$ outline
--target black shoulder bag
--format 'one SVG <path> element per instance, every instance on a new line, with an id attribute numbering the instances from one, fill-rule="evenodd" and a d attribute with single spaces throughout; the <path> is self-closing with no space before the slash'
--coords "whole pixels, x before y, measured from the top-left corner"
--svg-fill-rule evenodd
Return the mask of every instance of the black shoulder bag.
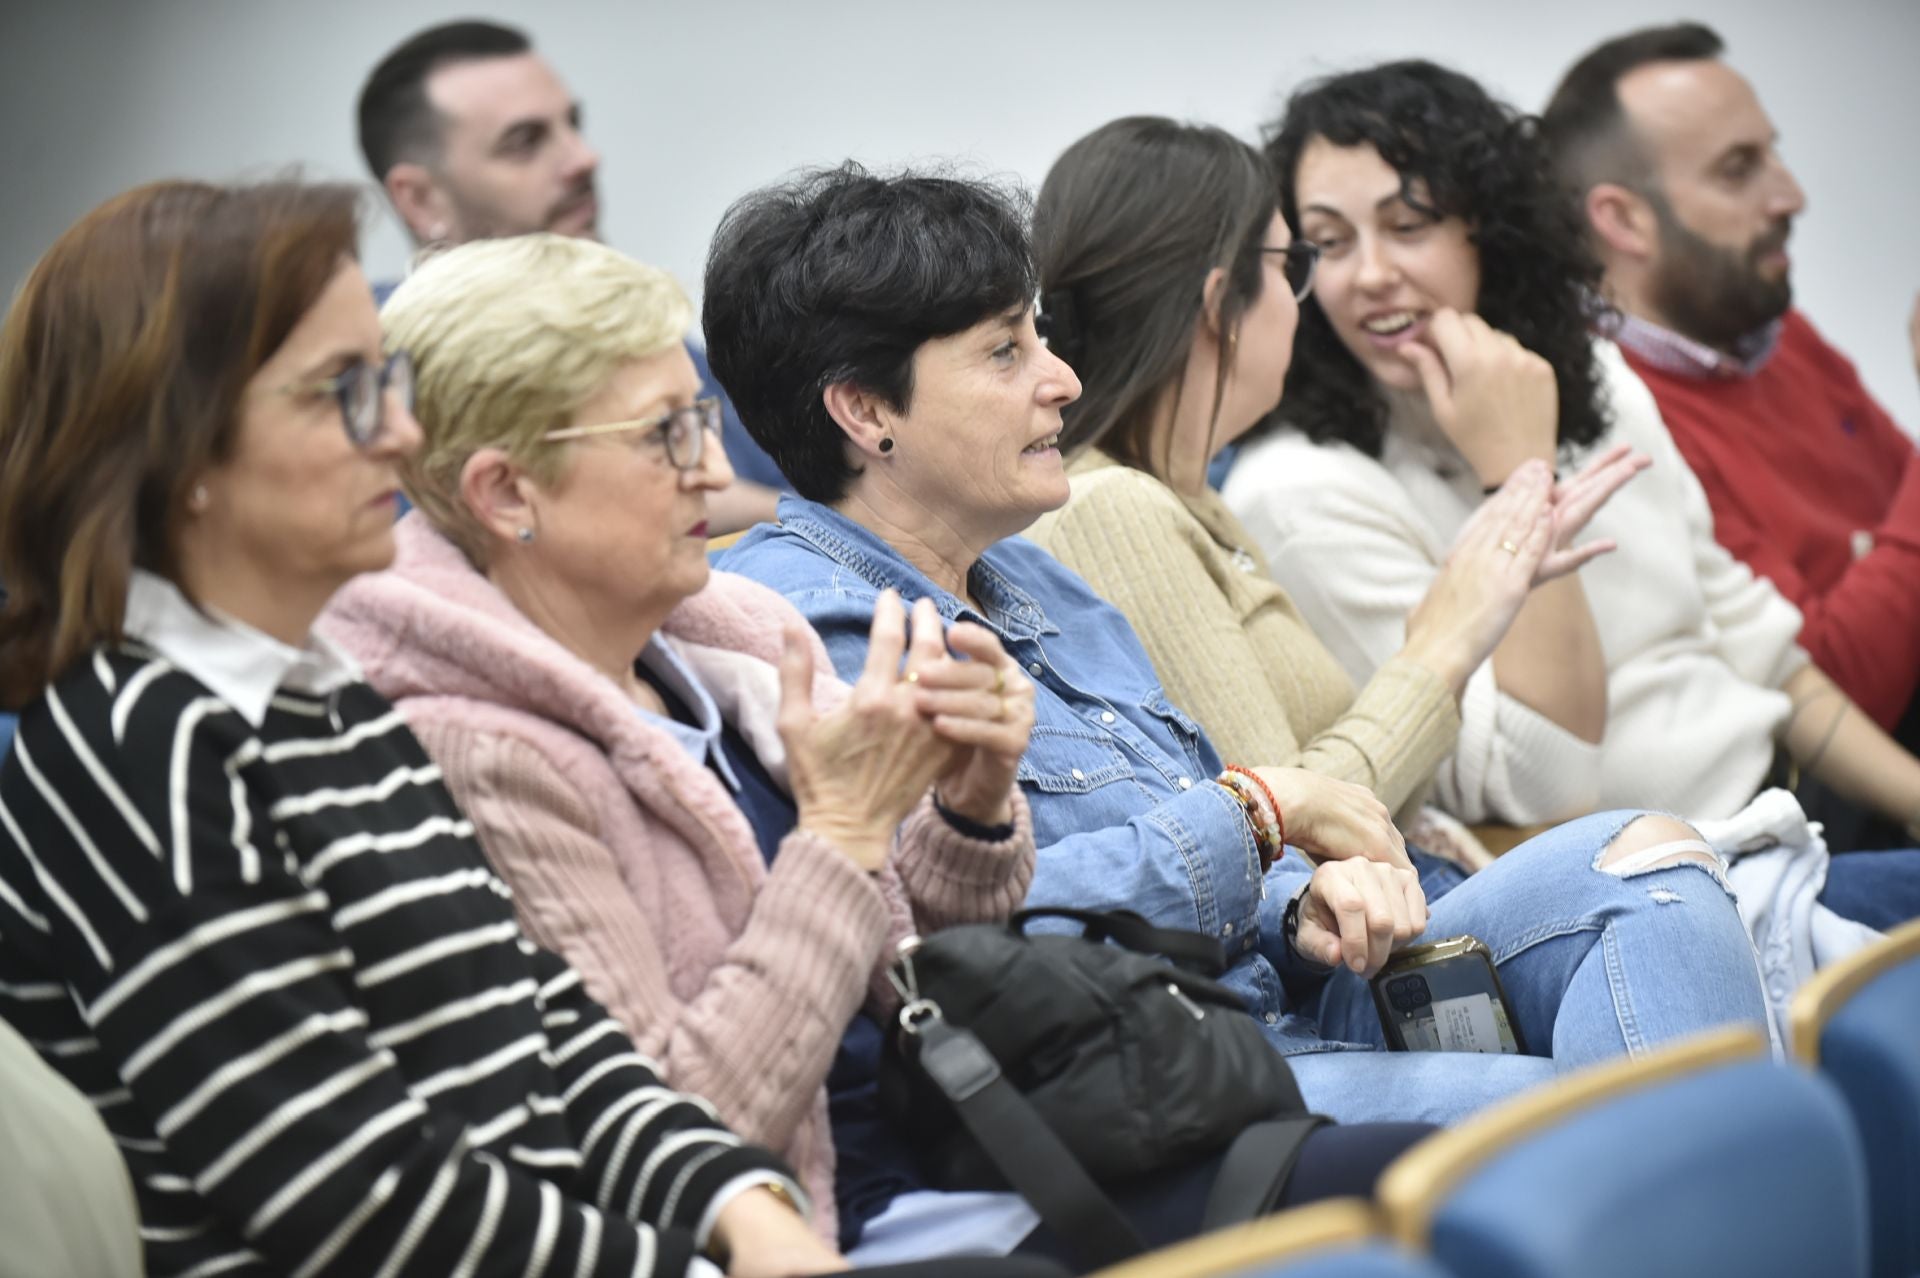
<path id="1" fill-rule="evenodd" d="M 1210 936 L 1155 927 L 1136 914 L 1039 907 L 1017 913 L 1004 925 L 962 925 L 904 945 L 892 975 L 905 1003 L 880 1065 L 880 1101 L 915 1149 L 923 1175 L 936 1189 L 1015 1189 L 1093 1266 L 1109 1265 L 1145 1250 L 1135 1230 L 1096 1182 L 1120 1181 L 1227 1151 L 1205 1212 L 1205 1229 L 1260 1216 L 1278 1199 L 1305 1137 L 1326 1119 L 1308 1114 L 1286 1062 L 1248 1014 L 1241 998 L 1215 979 L 1227 967 L 1223 947 Z M 1082 935 L 1026 935 L 1027 921 L 1050 916 L 1078 921 Z"/>

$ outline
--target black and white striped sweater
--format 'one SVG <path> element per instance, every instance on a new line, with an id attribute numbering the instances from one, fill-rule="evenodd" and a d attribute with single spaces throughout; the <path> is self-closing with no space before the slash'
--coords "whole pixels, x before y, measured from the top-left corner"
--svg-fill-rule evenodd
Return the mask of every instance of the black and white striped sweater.
<path id="1" fill-rule="evenodd" d="M 520 935 L 507 896 L 430 761 L 395 711 L 362 682 L 322 697 L 277 691 L 258 728 L 199 681 L 151 651 L 134 645 L 95 652 L 23 714 L 13 754 L 0 774 L 0 1012 L 94 1103 L 126 1156 L 138 1191 L 149 1272 L 155 1275 L 680 1275 L 719 1200 L 779 1164 L 725 1132 L 703 1101 L 668 1091 L 567 966 Z"/>

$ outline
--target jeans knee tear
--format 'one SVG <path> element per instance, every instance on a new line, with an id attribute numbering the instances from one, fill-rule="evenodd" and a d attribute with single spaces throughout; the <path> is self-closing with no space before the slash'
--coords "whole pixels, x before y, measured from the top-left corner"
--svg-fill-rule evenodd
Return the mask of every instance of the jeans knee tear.
<path id="1" fill-rule="evenodd" d="M 1726 877 L 1725 863 L 1710 851 L 1704 854 L 1693 851 L 1677 852 L 1669 847 L 1648 850 L 1666 853 L 1648 859 L 1638 854 L 1598 867 L 1603 871 L 1624 879 L 1635 878 L 1658 871 L 1679 868 L 1691 868 L 1706 874 L 1731 895 L 1732 889 Z M 1662 900 L 1658 893 L 1667 889 L 1654 888 L 1650 890 L 1656 900 Z M 1674 903 L 1680 900 L 1676 893 L 1670 900 L 1661 903 Z"/>
<path id="2" fill-rule="evenodd" d="M 1726 865 L 1720 854 L 1688 827 L 1669 818 L 1657 818 L 1668 828 L 1644 830 L 1630 826 L 1596 857 L 1595 868 L 1624 879 L 1670 868 L 1693 867 L 1707 874 L 1731 895 L 1731 888 L 1725 876 Z M 1679 903 L 1682 898 L 1666 887 L 1650 890 L 1651 899 L 1663 904 Z M 1669 834 L 1682 837 L 1657 838 L 1659 834 Z M 1655 841 L 1644 842 L 1651 834 Z"/>
<path id="3" fill-rule="evenodd" d="M 1651 889 L 1648 894 L 1651 900 L 1659 904 L 1667 904 L 1682 903 L 1683 899 L 1677 892 L 1665 887 L 1656 887 Z"/>

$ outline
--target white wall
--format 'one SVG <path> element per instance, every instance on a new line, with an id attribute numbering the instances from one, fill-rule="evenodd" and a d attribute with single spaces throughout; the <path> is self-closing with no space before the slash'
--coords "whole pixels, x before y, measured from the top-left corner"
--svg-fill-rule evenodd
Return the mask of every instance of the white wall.
<path id="1" fill-rule="evenodd" d="M 270 172 L 297 161 L 313 176 L 362 177 L 350 120 L 359 81 L 381 53 L 420 26 L 476 12 L 527 28 L 587 105 L 589 134 L 603 152 L 603 228 L 611 242 L 668 268 L 696 288 L 709 232 L 731 198 L 797 165 L 856 157 L 872 164 L 952 157 L 1035 184 L 1071 139 L 1119 113 L 1154 112 L 1214 121 L 1250 136 L 1301 78 L 1392 56 L 1430 56 L 1477 75 L 1514 101 L 1536 110 L 1570 60 L 1601 37 L 1677 16 L 1671 7 L 1643 0 L 1582 4 L 1357 0 L 1002 0 L 716 0 L 680 6 L 634 0 L 490 0 L 480 9 L 438 0 L 0 0 L 0 285 L 10 289 L 61 228 L 107 195 L 142 180 L 178 174 L 222 178 Z M 1795 236 L 1795 282 L 1808 313 L 1861 365 L 1871 386 L 1909 428 L 1920 427 L 1920 396 L 1904 322 L 1920 279 L 1920 175 L 1911 140 L 1920 122 L 1920 4 L 1910 0 L 1695 0 L 1690 15 L 1716 25 L 1773 114 L 1811 205 Z M 374 274 L 397 274 L 406 245 L 390 218 L 369 235 L 366 257 Z"/>

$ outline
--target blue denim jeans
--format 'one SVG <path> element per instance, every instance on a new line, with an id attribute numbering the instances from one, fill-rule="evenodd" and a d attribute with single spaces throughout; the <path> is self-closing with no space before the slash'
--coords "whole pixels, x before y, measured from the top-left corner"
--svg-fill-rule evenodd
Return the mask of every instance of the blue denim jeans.
<path id="1" fill-rule="evenodd" d="M 1764 1030 L 1767 1012 L 1749 936 L 1726 889 L 1706 867 L 1692 862 L 1622 876 L 1597 866 L 1606 847 L 1639 813 L 1610 811 L 1568 822 L 1525 843 L 1432 903 L 1426 941 L 1470 933 L 1490 948 L 1520 1033 L 1534 1056 L 1499 1056 L 1462 1053 L 1388 1053 L 1367 982 L 1345 969 L 1334 973 L 1307 1012 L 1315 1018 L 1329 1050 L 1288 1057 L 1309 1106 L 1346 1122 L 1390 1120 L 1448 1122 L 1563 1072 L 1728 1023 L 1747 1023 Z"/>
<path id="2" fill-rule="evenodd" d="M 1841 853 L 1831 856 L 1821 902 L 1840 916 L 1885 932 L 1920 916 L 1920 850 L 1905 848 Z"/>

